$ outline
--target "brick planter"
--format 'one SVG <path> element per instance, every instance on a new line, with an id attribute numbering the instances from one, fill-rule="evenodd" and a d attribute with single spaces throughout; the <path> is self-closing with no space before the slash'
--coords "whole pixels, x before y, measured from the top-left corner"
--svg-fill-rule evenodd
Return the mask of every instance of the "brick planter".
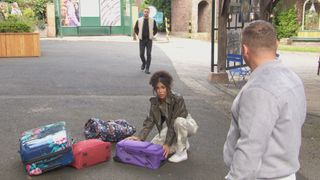
<path id="1" fill-rule="evenodd" d="M 40 44 L 39 33 L 0 33 L 0 57 L 27 57 L 40 56 Z"/>

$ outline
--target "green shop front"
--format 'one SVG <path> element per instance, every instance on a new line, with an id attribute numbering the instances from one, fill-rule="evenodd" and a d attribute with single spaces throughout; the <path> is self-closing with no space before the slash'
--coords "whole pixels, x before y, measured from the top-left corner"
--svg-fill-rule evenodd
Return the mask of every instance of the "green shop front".
<path id="1" fill-rule="evenodd" d="M 111 35 L 116 34 L 121 35 L 132 35 L 132 4 L 131 0 L 54 0 L 55 8 L 56 30 L 58 36 L 84 36 Z"/>

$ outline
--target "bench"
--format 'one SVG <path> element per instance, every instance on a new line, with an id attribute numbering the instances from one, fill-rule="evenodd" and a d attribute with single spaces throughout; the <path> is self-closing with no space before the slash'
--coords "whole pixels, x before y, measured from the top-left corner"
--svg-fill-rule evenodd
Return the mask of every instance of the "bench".
<path id="1" fill-rule="evenodd" d="M 320 42 L 320 38 L 316 37 L 291 37 L 290 39 L 294 42 Z"/>

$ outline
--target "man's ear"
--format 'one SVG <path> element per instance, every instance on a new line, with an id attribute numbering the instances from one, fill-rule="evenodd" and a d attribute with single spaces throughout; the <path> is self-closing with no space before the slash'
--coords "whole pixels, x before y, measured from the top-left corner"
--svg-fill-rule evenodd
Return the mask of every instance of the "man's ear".
<path id="1" fill-rule="evenodd" d="M 242 55 L 247 57 L 249 53 L 249 50 L 248 46 L 247 46 L 244 44 L 242 44 Z"/>

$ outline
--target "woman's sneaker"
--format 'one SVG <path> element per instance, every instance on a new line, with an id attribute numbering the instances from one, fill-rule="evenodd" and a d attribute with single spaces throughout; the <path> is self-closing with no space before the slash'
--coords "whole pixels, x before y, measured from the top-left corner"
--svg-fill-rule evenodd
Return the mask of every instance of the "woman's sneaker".
<path id="1" fill-rule="evenodd" d="M 173 155 L 168 159 L 169 161 L 170 162 L 177 163 L 187 160 L 188 158 L 187 150 L 186 149 L 181 152 L 178 152 Z"/>

